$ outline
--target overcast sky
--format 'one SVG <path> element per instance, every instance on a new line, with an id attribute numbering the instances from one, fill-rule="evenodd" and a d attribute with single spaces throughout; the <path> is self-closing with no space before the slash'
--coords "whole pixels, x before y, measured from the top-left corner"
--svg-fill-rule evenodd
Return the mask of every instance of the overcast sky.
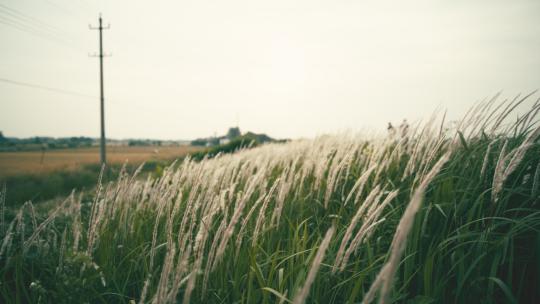
<path id="1" fill-rule="evenodd" d="M 264 132 L 279 138 L 307 137 L 348 129 L 384 129 L 389 120 L 398 124 L 404 117 L 412 121 L 429 116 L 437 108 L 448 109 L 451 118 L 459 117 L 474 103 L 499 91 L 507 98 L 540 88 L 540 0 L 486 1 L 403 1 L 283 0 L 103 1 L 81 0 L 0 0 L 0 78 L 95 96 L 99 95 L 98 58 L 89 58 L 87 54 L 98 50 L 98 33 L 88 29 L 88 22 L 96 25 L 99 11 L 111 28 L 103 33 L 105 50 L 113 56 L 105 59 L 105 83 L 107 136 L 115 138 L 187 139 L 225 133 L 228 127 L 238 123 L 242 131 Z M 99 136 L 99 99 L 65 94 L 0 82 L 0 129 L 7 136 Z"/>

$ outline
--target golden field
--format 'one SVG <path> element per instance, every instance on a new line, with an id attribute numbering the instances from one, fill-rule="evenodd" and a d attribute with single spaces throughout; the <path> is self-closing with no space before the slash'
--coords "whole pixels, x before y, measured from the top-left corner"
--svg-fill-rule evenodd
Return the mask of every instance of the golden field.
<path id="1" fill-rule="evenodd" d="M 73 170 L 78 168 L 82 165 L 93 164 L 99 163 L 99 147 L 91 147 L 87 148 L 62 149 L 54 150 L 47 150 L 44 154 L 40 151 L 0 152 L 0 177 L 4 177 L 28 173 L 37 174 L 60 170 Z M 135 164 L 153 160 L 170 160 L 184 156 L 189 153 L 200 151 L 201 147 L 186 146 L 112 146 L 107 148 L 107 159 L 108 163 L 115 164 L 123 163 L 127 161 L 131 164 Z"/>

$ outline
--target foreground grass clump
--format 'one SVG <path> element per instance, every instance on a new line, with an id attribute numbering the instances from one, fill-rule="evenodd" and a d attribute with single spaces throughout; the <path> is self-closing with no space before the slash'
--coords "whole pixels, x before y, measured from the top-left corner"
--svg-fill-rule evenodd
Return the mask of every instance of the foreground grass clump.
<path id="1" fill-rule="evenodd" d="M 514 124 L 506 124 L 506 118 L 522 100 L 500 103 L 490 101 L 476 106 L 452 131 L 432 120 L 400 134 L 368 137 L 347 135 L 322 137 L 283 144 L 273 144 L 201 161 L 186 160 L 165 169 L 161 177 L 142 180 L 123 171 L 115 183 L 99 184 L 95 197 L 89 202 L 74 193 L 55 209 L 43 214 L 36 211 L 30 202 L 22 206 L 11 223 L 2 223 L 2 242 L 0 252 L 1 302 L 100 303 L 276 303 L 356 303 L 360 302 L 463 303 L 533 302 L 539 298 L 540 266 L 540 153 L 538 118 L 538 102 Z"/>

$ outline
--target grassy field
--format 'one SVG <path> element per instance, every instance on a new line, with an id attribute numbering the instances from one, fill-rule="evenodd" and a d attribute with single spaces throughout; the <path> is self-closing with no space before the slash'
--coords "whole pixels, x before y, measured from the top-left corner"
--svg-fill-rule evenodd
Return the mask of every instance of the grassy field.
<path id="1" fill-rule="evenodd" d="M 436 118 L 411 128 L 405 136 L 345 135 L 327 136 L 281 144 L 273 144 L 202 160 L 187 159 L 168 168 L 159 177 L 142 180 L 122 171 L 115 183 L 100 183 L 93 198 L 72 195 L 51 209 L 42 212 L 27 202 L 5 223 L 2 215 L 0 259 L 0 299 L 4 303 L 366 303 L 537 303 L 540 296 L 540 132 L 538 117 L 540 101 L 511 125 L 507 120 L 521 99 L 501 103 L 485 102 L 472 109 L 454 129 L 448 129 Z"/>
<path id="2" fill-rule="evenodd" d="M 91 148 L 63 149 L 55 150 L 48 150 L 43 153 L 39 151 L 5 152 L 0 152 L 0 178 L 24 174 L 43 174 L 55 171 L 76 170 L 85 165 L 94 164 L 99 164 L 99 147 L 93 147 Z M 110 164 L 122 164 L 127 161 L 132 164 L 139 164 L 144 161 L 169 160 L 181 157 L 193 152 L 200 151 L 201 147 L 185 146 L 170 147 L 152 146 L 111 146 L 107 148 L 107 159 Z"/>

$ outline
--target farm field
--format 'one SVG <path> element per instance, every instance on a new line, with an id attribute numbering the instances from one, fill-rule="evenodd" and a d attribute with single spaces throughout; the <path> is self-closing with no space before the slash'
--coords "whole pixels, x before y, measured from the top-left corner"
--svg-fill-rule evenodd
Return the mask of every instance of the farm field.
<path id="1" fill-rule="evenodd" d="M 420 303 L 537 303 L 540 296 L 540 148 L 539 101 L 510 124 L 505 118 L 517 116 L 513 111 L 522 100 L 500 103 L 491 101 L 478 104 L 452 129 L 444 127 L 444 118 L 433 118 L 426 123 L 413 126 L 405 133 L 387 135 L 353 134 L 331 135 L 279 144 L 274 143 L 202 160 L 188 159 L 164 170 L 161 175 L 142 179 L 122 171 L 115 182 L 99 184 L 92 198 L 74 194 L 47 210 L 40 210 L 28 201 L 0 226 L 0 301 L 4 303 Z"/>
<path id="2" fill-rule="evenodd" d="M 23 174 L 45 174 L 53 171 L 74 170 L 79 169 L 82 165 L 99 164 L 99 147 L 92 147 L 90 148 L 81 148 L 69 149 L 49 150 L 45 151 L 42 160 L 42 152 L 38 151 L 0 152 L 0 178 Z M 187 146 L 109 146 L 107 149 L 107 161 L 111 164 L 121 164 L 127 161 L 131 164 L 138 164 L 145 161 L 158 160 L 170 160 L 187 155 L 189 153 L 200 151 L 201 147 Z"/>

